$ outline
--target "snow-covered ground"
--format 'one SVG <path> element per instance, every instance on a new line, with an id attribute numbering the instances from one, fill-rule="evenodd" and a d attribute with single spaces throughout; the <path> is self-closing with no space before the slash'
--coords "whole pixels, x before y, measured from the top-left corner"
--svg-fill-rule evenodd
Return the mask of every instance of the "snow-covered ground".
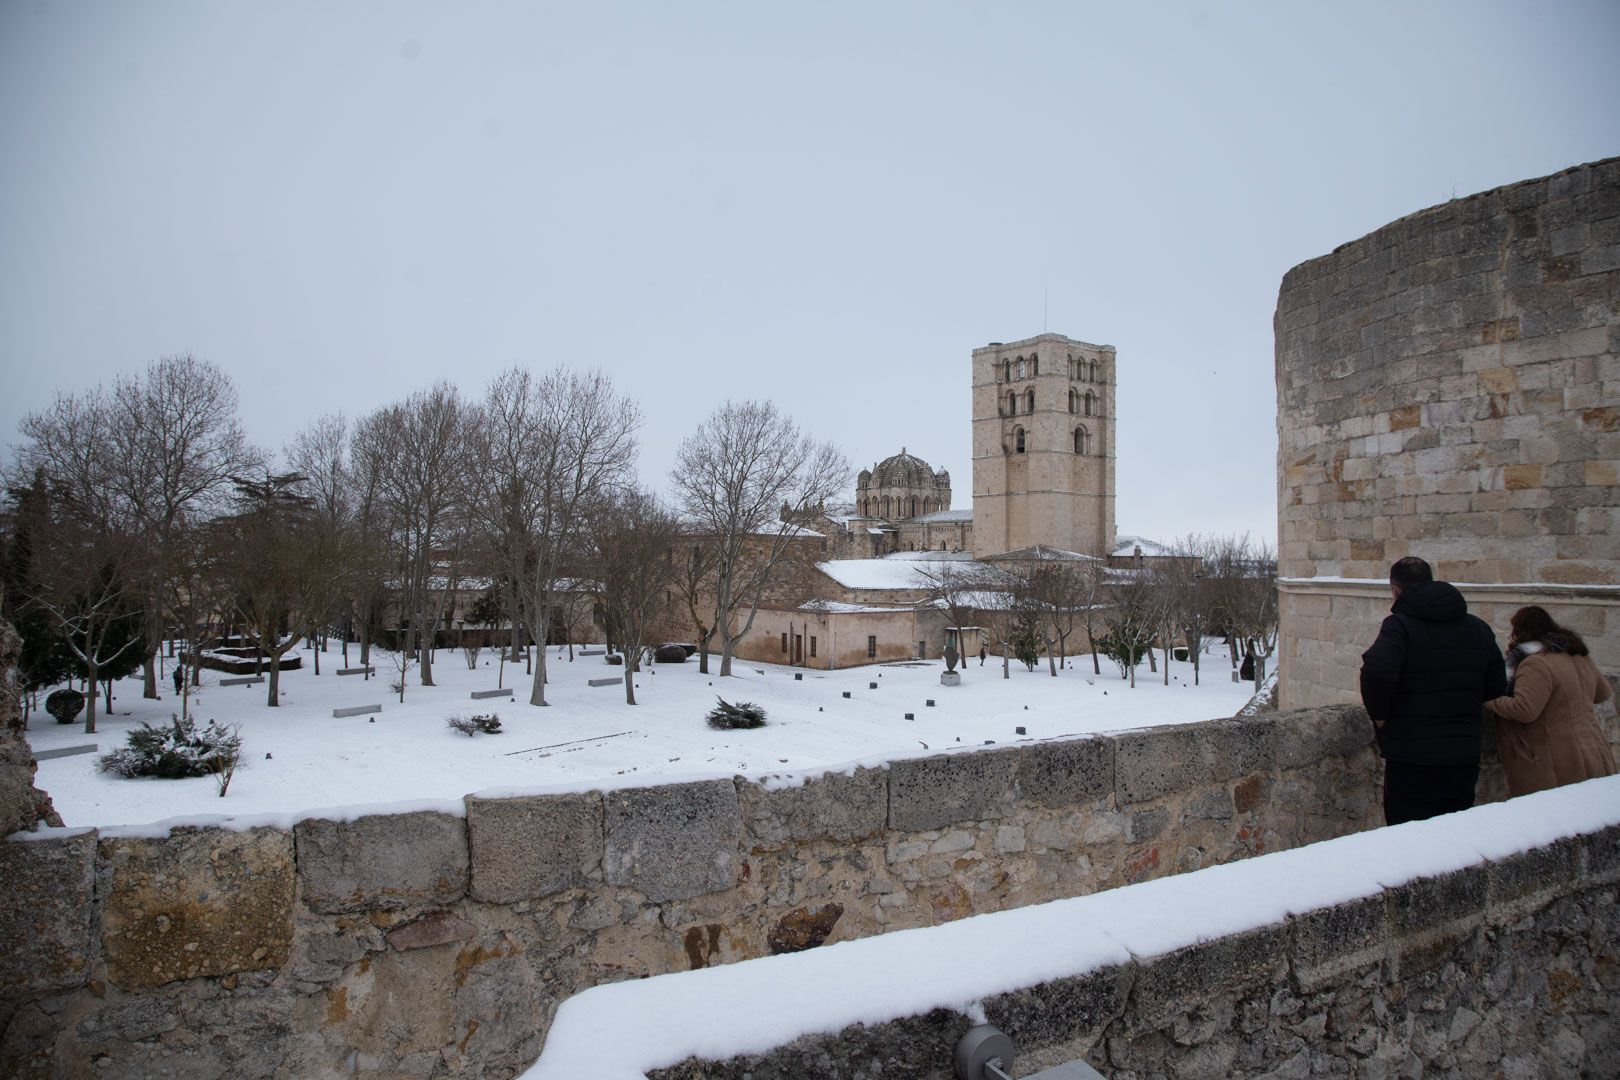
<path id="1" fill-rule="evenodd" d="M 142 699 L 138 679 L 115 684 L 114 715 L 100 715 L 95 736 L 36 712 L 27 735 L 36 752 L 96 742 L 100 752 L 41 761 L 37 779 L 69 826 L 128 825 L 198 814 L 292 814 L 333 806 L 458 798 L 469 792 L 502 788 L 608 789 L 678 779 L 808 773 L 994 741 L 998 744 L 1231 716 L 1249 698 L 1253 684 L 1231 682 L 1229 659 L 1217 650 L 1204 657 L 1202 686 L 1193 687 L 1191 664 L 1173 662 L 1169 687 L 1143 665 L 1133 690 L 1105 660 L 1101 676 L 1093 675 L 1089 657 L 1071 658 L 1071 667 L 1051 678 L 1044 661 L 1031 673 L 1015 662 L 1007 681 L 994 658 L 982 667 L 972 658 L 959 688 L 940 686 L 941 661 L 875 666 L 828 672 L 738 661 L 732 678 L 700 675 L 697 660 L 645 669 L 638 675 L 637 707 L 625 704 L 622 684 L 591 688 L 587 681 L 623 674 L 597 656 L 559 659 L 553 647 L 547 708 L 528 706 L 528 680 L 520 665 L 506 665 L 504 685 L 516 688 L 516 700 L 470 700 L 469 692 L 496 688 L 497 660 L 487 650 L 472 671 L 459 651 L 440 650 L 435 668 L 436 687 L 420 687 L 413 668 L 402 706 L 388 686 L 396 676 L 385 654 L 374 654 L 375 677 L 337 676 L 338 652 L 324 653 L 319 677 L 306 653 L 302 669 L 281 674 L 281 707 L 268 709 L 264 685 L 221 687 L 217 672 L 207 672 L 192 715 L 241 726 L 245 764 L 222 799 L 211 777 L 182 780 L 126 779 L 97 772 L 96 761 L 141 721 L 164 723 L 179 707 L 167 680 L 160 701 Z M 766 707 L 767 727 L 742 731 L 712 731 L 703 720 L 717 695 Z M 494 711 L 501 717 L 503 733 L 470 737 L 447 728 L 446 717 Z M 334 707 L 382 704 L 376 715 L 333 719 Z"/>

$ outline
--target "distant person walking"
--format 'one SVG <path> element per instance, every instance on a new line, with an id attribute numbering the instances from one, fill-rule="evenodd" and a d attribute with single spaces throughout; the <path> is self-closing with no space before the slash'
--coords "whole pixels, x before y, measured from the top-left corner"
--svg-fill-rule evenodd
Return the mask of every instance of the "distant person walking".
<path id="1" fill-rule="evenodd" d="M 1523 607 L 1512 616 L 1508 655 L 1512 675 L 1509 694 L 1486 701 L 1485 708 L 1501 720 L 1496 725 L 1498 755 L 1505 770 L 1510 794 L 1516 796 L 1616 773 L 1616 761 L 1597 722 L 1594 706 L 1613 697 L 1613 689 L 1590 658 L 1589 650 L 1579 634 L 1557 624 L 1543 607 Z"/>
<path id="2" fill-rule="evenodd" d="M 1469 808 L 1473 805 L 1481 752 L 1483 703 L 1506 692 L 1505 662 L 1487 623 L 1468 613 L 1465 600 L 1452 584 L 1434 580 L 1430 565 L 1418 557 L 1406 557 L 1391 566 L 1390 581 L 1394 602 L 1373 645 L 1363 654 L 1360 681 L 1362 699 L 1374 723 L 1380 752 L 1385 762 L 1383 807 L 1386 824 L 1392 825 Z"/>
<path id="3" fill-rule="evenodd" d="M 985 645 L 981 644 L 979 655 L 981 666 L 984 666 L 987 655 L 987 648 Z"/>
<path id="4" fill-rule="evenodd" d="M 173 682 L 176 696 L 181 695 L 183 691 L 184 673 L 182 664 L 178 663 L 174 666 L 173 675 Z"/>

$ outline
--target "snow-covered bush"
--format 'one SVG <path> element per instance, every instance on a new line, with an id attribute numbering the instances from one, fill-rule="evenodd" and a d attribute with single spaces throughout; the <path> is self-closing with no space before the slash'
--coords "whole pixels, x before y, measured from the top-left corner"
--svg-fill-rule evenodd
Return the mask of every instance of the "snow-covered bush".
<path id="1" fill-rule="evenodd" d="M 755 703 L 741 702 L 734 705 L 726 702 L 723 698 L 717 698 L 718 706 L 708 713 L 707 720 L 709 726 L 718 729 L 733 729 L 756 728 L 765 725 L 765 710 Z"/>
<path id="2" fill-rule="evenodd" d="M 685 662 L 689 655 L 684 647 L 678 644 L 666 643 L 658 646 L 654 653 L 654 661 L 659 664 L 680 664 Z"/>
<path id="3" fill-rule="evenodd" d="M 447 718 L 447 726 L 470 737 L 478 733 L 491 734 L 501 733 L 502 728 L 497 714 L 477 714 L 467 717 L 457 715 Z"/>
<path id="4" fill-rule="evenodd" d="M 127 734 L 127 746 L 104 755 L 97 764 L 100 771 L 127 777 L 185 778 L 215 774 L 225 776 L 224 783 L 229 784 L 228 775 L 241 765 L 241 738 L 235 729 L 222 727 L 212 720 L 199 731 L 192 720 L 174 717 L 169 725 L 157 727 L 144 723 Z"/>
<path id="5" fill-rule="evenodd" d="M 621 654 L 615 653 L 610 653 L 605 656 L 605 664 L 618 666 L 624 664 L 624 658 Z"/>
<path id="6" fill-rule="evenodd" d="M 83 711 L 85 704 L 85 695 L 79 691 L 71 688 L 62 688 L 51 693 L 45 700 L 45 710 L 60 724 L 70 724 Z"/>

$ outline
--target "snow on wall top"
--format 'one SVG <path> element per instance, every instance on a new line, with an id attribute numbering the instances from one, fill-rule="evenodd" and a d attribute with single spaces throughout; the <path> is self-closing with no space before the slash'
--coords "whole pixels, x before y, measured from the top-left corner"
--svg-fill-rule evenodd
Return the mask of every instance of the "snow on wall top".
<path id="1" fill-rule="evenodd" d="M 937 567 L 933 562 L 917 559 L 855 559 L 851 560 L 831 560 L 818 563 L 818 568 L 843 587 L 853 589 L 925 589 L 930 586 L 925 572 L 937 571 Z"/>
<path id="2" fill-rule="evenodd" d="M 715 1060 L 762 1053 L 807 1034 L 836 1032 L 858 1022 L 870 1025 L 943 1007 L 970 1013 L 987 997 L 1141 958 L 1161 956 L 1187 946 L 1281 921 L 1287 917 L 1374 895 L 1417 878 L 1439 875 L 1620 823 L 1620 777 L 1608 777 L 1424 821 L 1380 829 L 1080 897 L 734 964 L 593 987 L 562 1003 L 539 1061 L 522 1076 L 527 1080 L 644 1080 L 645 1072 L 692 1058 Z"/>
<path id="3" fill-rule="evenodd" d="M 969 522 L 973 521 L 973 512 L 971 508 L 964 508 L 960 509 L 950 509 L 932 512 L 910 519 L 914 522 L 925 523 Z"/>

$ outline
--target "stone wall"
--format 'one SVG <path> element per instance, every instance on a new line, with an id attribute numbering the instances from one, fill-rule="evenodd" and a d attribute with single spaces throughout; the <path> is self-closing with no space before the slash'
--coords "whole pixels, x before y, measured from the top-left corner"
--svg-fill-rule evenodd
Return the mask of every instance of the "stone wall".
<path id="1" fill-rule="evenodd" d="M 1614 1008 L 1620 941 L 1620 827 L 1609 827 L 1434 876 L 1419 877 L 1376 894 L 1172 951 L 989 997 L 982 1002 L 983 1018 L 1014 1040 L 1017 1075 L 1085 1059 L 1111 1080 L 1188 1080 L 1232 1076 L 1303 1080 L 1310 1077 L 1609 1077 L 1620 1075 L 1620 1019 Z M 790 1080 L 817 1075 L 870 1080 L 950 1080 L 954 1043 L 977 1021 L 952 1008 L 800 1039 L 770 1051 L 722 1062 L 691 1062 L 647 1073 L 649 1080 Z"/>
<path id="2" fill-rule="evenodd" d="M 1620 159 L 1611 159 L 1451 202 L 1411 215 L 1291 270 L 1282 282 L 1275 319 L 1278 428 L 1281 704 L 1286 708 L 1355 700 L 1359 658 L 1388 608 L 1387 566 L 1408 553 L 1427 558 L 1443 578 L 1464 583 L 1471 606 L 1506 637 L 1508 615 L 1527 602 L 1541 604 L 1586 636 L 1603 670 L 1620 674 L 1620 444 Z"/>
<path id="3" fill-rule="evenodd" d="M 17 946 L 0 953 L 0 1075 L 509 1076 L 536 1057 L 555 1005 L 590 985 L 789 951 L 1099 890 L 1352 832 L 1377 823 L 1377 766 L 1364 713 L 1343 707 L 923 757 L 777 787 L 739 778 L 614 791 L 464 800 L 464 814 L 424 811 L 238 828 L 186 827 L 58 833 L 0 843 L 0 933 Z"/>
<path id="4" fill-rule="evenodd" d="M 47 794 L 36 788 L 33 783 L 37 767 L 31 748 L 27 743 L 16 674 L 16 664 L 21 645 L 18 635 L 8 622 L 0 619 L 0 836 L 33 828 L 42 821 L 51 825 L 62 825 Z"/>

